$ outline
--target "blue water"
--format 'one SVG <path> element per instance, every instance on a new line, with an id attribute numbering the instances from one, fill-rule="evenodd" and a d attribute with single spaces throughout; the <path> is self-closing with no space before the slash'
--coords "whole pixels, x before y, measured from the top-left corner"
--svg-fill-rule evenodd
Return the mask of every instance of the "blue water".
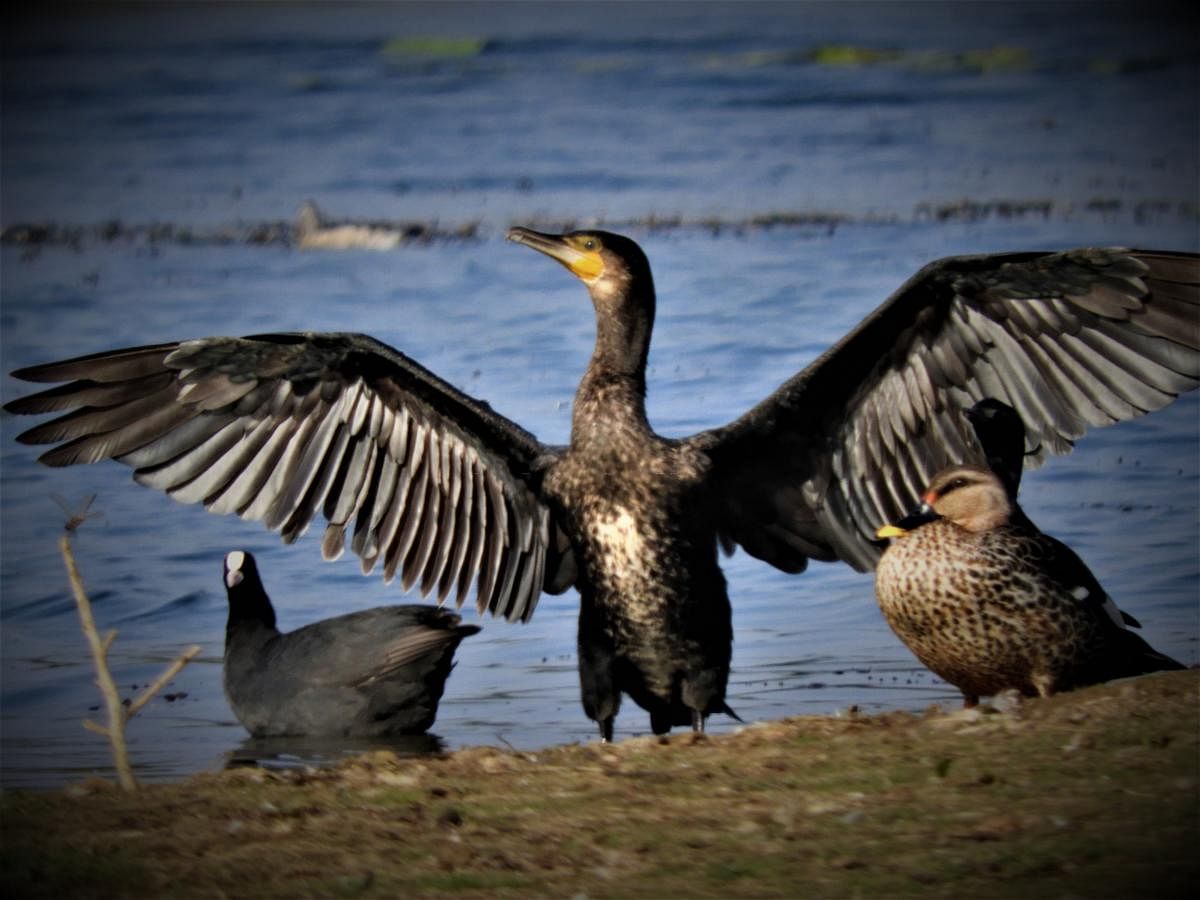
<path id="1" fill-rule="evenodd" d="M 728 422 L 827 347 L 927 260 L 952 253 L 1113 244 L 1198 250 L 1198 41 L 1188 18 L 1072 4 L 586 4 L 157 7 L 6 22 L 2 71 L 2 224 L 168 224 L 201 230 L 289 220 L 306 199 L 337 217 L 477 225 L 476 239 L 410 244 L 391 251 L 303 252 L 283 244 L 122 240 L 0 247 L 0 368 L 180 337 L 301 329 L 369 331 L 554 443 L 566 440 L 573 389 L 591 351 L 592 313 L 583 288 L 546 260 L 501 239 L 509 223 L 617 221 L 648 250 L 661 298 L 649 374 L 649 413 L 659 430 L 675 436 Z M 54 494 L 74 505 L 95 493 L 98 516 L 79 529 L 74 545 L 101 627 L 119 630 L 111 658 L 123 694 L 133 694 L 192 642 L 204 650 L 128 728 L 138 776 L 164 780 L 223 765 L 233 755 L 281 754 L 282 764 L 356 748 L 250 747 L 220 693 L 224 608 L 220 559 L 232 547 L 256 552 L 283 627 L 408 597 L 359 572 L 353 560 L 322 564 L 313 536 L 287 548 L 257 524 L 210 515 L 135 486 L 118 464 L 50 471 L 12 438 L 30 422 L 0 415 L 0 777 L 5 785 L 50 786 L 109 768 L 106 743 L 79 726 L 99 699 L 56 545 L 63 518 Z M 1156 647 L 1192 664 L 1199 658 L 1200 406 L 1194 393 L 1149 418 L 1087 435 L 1077 450 L 1027 477 L 1023 504 L 1042 527 L 1073 544 Z M 727 561 L 736 636 L 729 702 L 748 721 L 798 714 L 956 704 L 956 692 L 922 670 L 881 621 L 869 577 L 829 564 L 790 578 L 740 554 Z M 528 626 L 491 621 L 462 647 L 434 730 L 448 747 L 503 742 L 525 748 L 595 737 L 578 704 L 574 642 L 576 596 L 545 597 Z M 840 44 L 887 53 L 850 66 L 813 62 L 812 51 Z M 618 738 L 647 731 L 646 715 L 629 703 L 617 721 Z M 771 214 L 805 214 L 834 224 L 749 225 Z M 1040 211 L 1005 216 L 996 202 L 1040 204 Z M 4 401 L 30 390 L 6 375 L 0 386 Z M 649 217 L 683 219 L 683 227 L 647 228 Z"/>

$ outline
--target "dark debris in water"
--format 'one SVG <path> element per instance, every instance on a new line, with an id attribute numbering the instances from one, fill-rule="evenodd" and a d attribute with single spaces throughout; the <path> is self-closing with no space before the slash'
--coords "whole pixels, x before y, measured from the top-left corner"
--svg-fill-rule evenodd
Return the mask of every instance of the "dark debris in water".
<path id="1" fill-rule="evenodd" d="M 491 236 L 489 227 L 477 220 L 448 225 L 433 221 L 328 219 L 311 203 L 305 203 L 293 221 L 271 221 L 222 225 L 205 228 L 178 223 L 137 224 L 115 220 L 95 225 L 60 223 L 18 223 L 0 229 L 0 244 L 28 247 L 31 253 L 44 246 L 60 246 L 78 250 L 94 244 L 170 245 L 233 245 L 286 246 L 316 250 L 370 249 L 386 250 L 405 245 L 486 240 Z M 1129 217 L 1139 224 L 1165 221 L 1200 222 L 1200 206 L 1191 201 L 1145 199 L 1132 204 L 1113 197 L 1096 197 L 1081 205 L 1044 198 L 971 200 L 917 203 L 907 222 L 966 222 Z M 897 224 L 907 220 L 902 215 L 856 214 L 816 210 L 766 211 L 743 217 L 663 215 L 657 214 L 621 219 L 589 218 L 533 219 L 515 223 L 542 230 L 562 232 L 584 228 L 625 229 L 646 232 L 697 231 L 717 236 L 738 235 L 775 229 L 819 229 L 830 233 L 841 225 Z"/>
<path id="2" fill-rule="evenodd" d="M 141 224 L 114 221 L 94 226 L 59 223 L 24 223 L 5 227 L 0 234 L 0 244 L 31 246 L 60 246 L 78 250 L 95 244 L 163 245 L 243 245 L 308 247 L 307 238 L 291 223 L 279 221 L 196 228 L 184 224 L 164 223 Z M 475 238 L 475 223 L 451 228 L 444 228 L 432 223 L 407 223 L 392 223 L 376 233 L 389 235 L 390 246 L 413 243 L 427 243 L 443 240 L 468 240 Z M 383 250 L 388 247 L 373 247 L 370 241 L 343 240 L 341 246 L 329 245 L 327 249 L 348 249 L 354 247 Z M 322 247 L 319 242 L 311 247 Z"/>

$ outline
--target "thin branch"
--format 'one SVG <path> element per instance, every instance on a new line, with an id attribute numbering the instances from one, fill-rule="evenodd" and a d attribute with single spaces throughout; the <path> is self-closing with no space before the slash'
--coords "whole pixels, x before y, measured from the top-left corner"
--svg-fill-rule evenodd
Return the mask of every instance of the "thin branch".
<path id="1" fill-rule="evenodd" d="M 115 765 L 120 783 L 125 790 L 132 791 L 137 789 L 137 783 L 132 772 L 124 736 L 125 715 L 118 692 L 107 663 L 107 649 L 112 639 L 102 640 L 97 630 L 89 601 L 70 546 L 70 531 L 61 536 L 59 543 L 74 594 L 83 630 L 91 648 L 97 672 L 96 682 L 104 699 L 108 717 L 107 735 L 112 746 Z"/>
<path id="2" fill-rule="evenodd" d="M 125 709 L 125 720 L 130 719 L 193 658 L 200 653 L 202 648 L 198 645 L 193 645 L 186 650 L 150 685 Z"/>
<path id="3" fill-rule="evenodd" d="M 109 630 L 102 639 L 97 629 L 89 601 L 70 546 L 70 536 L 86 519 L 102 514 L 87 512 L 94 499 L 93 494 L 78 513 L 70 514 L 64 501 L 58 504 L 70 515 L 59 544 L 66 566 L 78 609 L 82 628 L 91 648 L 97 672 L 96 682 L 103 696 L 108 716 L 107 728 L 90 720 L 83 720 L 85 729 L 107 736 L 112 746 L 115 766 L 122 788 L 132 791 L 138 786 L 130 765 L 125 736 L 125 727 L 128 721 L 192 659 L 201 651 L 200 645 L 192 645 L 127 707 L 123 706 L 108 665 L 107 655 L 117 635 L 117 630 Z"/>

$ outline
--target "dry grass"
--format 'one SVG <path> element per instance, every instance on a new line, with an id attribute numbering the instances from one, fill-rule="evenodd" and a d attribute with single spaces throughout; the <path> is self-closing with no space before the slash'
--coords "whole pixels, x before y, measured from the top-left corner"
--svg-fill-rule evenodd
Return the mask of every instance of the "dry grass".
<path id="1" fill-rule="evenodd" d="M 54 795 L 7 791 L 2 801 L 4 896 L 177 896 L 279 897 L 516 896 L 660 897 L 811 896 L 834 897 L 1190 897 L 1197 881 L 1200 828 L 1200 673 L 1189 671 L 1118 683 L 1022 705 L 1013 711 L 833 718 L 808 717 L 758 725 L 718 738 L 632 739 L 613 746 L 569 746 L 533 753 L 480 747 L 418 761 L 377 752 L 328 770 L 282 773 L 242 769 L 124 794 L 108 782 L 93 781 Z"/>

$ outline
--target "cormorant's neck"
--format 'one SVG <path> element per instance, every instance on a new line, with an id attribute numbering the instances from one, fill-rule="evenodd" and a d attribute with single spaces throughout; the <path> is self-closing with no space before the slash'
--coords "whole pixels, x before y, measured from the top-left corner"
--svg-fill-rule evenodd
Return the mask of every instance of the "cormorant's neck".
<path id="1" fill-rule="evenodd" d="M 627 272 L 615 277 L 605 277 L 589 288 L 596 314 L 596 343 L 590 368 L 610 375 L 632 378 L 644 386 L 644 377 L 655 313 L 655 293 L 653 283 L 648 272 L 635 276 Z"/>
<path id="2" fill-rule="evenodd" d="M 596 312 L 596 344 L 588 369 L 581 382 L 577 396 L 573 430 L 577 432 L 584 420 L 597 425 L 603 422 L 613 425 L 623 422 L 645 422 L 646 367 L 654 319 L 655 299 L 653 284 L 647 272 L 642 278 L 625 278 L 597 282 L 590 290 Z"/>

